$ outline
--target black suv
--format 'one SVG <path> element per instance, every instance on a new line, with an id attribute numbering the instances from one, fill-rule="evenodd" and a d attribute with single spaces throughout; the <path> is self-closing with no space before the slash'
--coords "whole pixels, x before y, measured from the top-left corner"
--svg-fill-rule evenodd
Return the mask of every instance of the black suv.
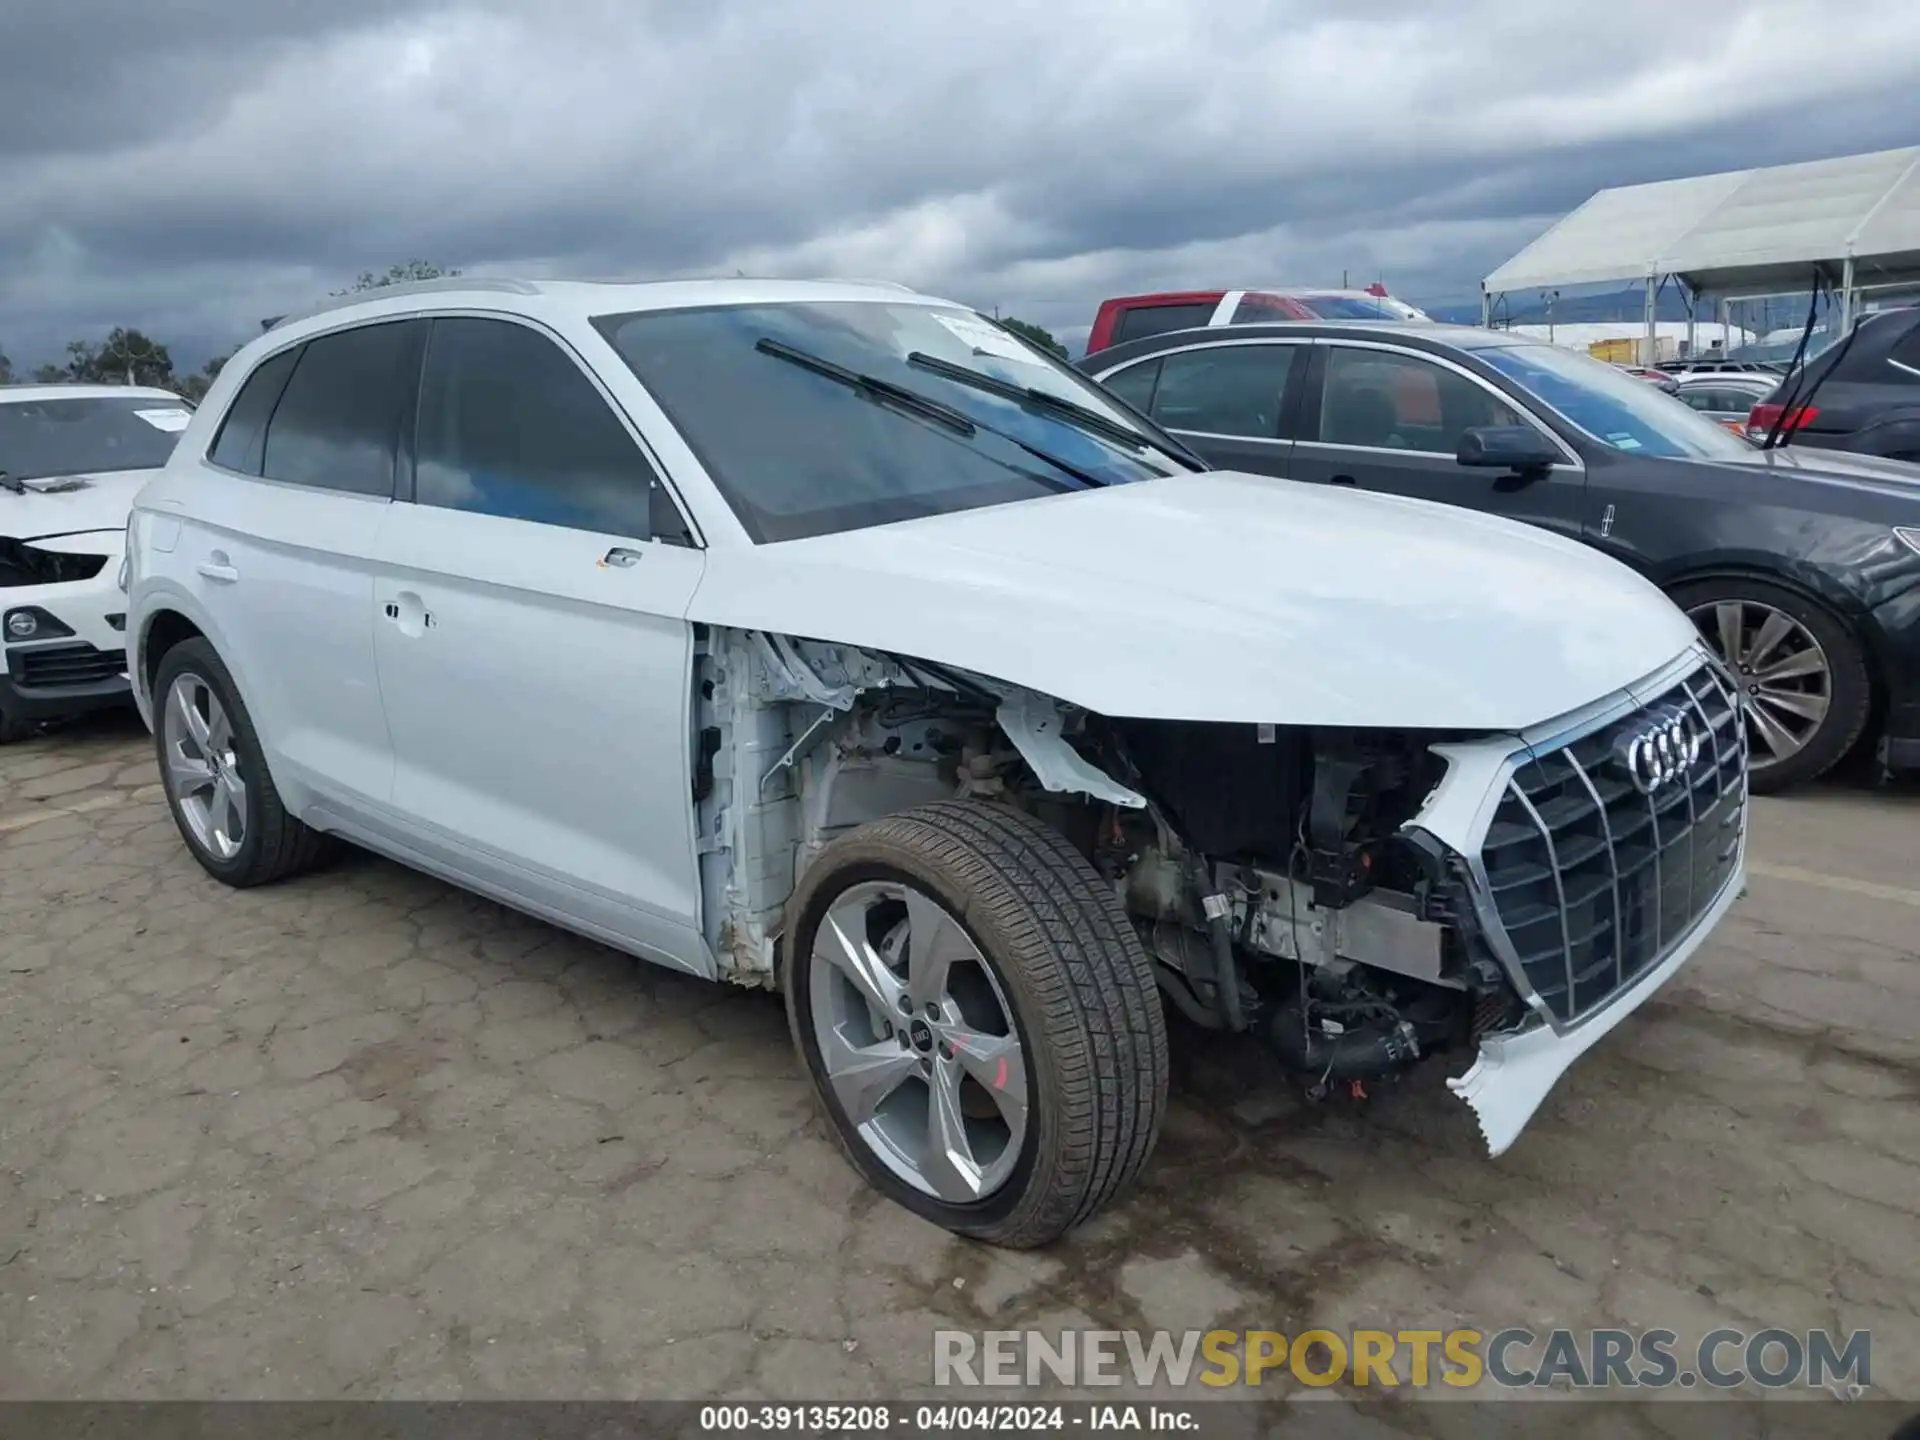
<path id="1" fill-rule="evenodd" d="M 1583 540 L 1653 579 L 1694 620 L 1746 691 L 1755 790 L 1776 790 L 1826 772 L 1873 727 L 1887 769 L 1920 768 L 1920 466 L 1790 446 L 1764 449 L 1616 368 L 1576 352 L 1500 331 L 1453 326 L 1298 323 L 1199 329 L 1156 335 L 1091 354 L 1080 366 L 1218 468 L 1387 492 L 1492 512 Z M 1515 603 L 1555 604 L 1551 593 Z"/>
<path id="2" fill-rule="evenodd" d="M 1777 431 L 1778 441 L 1920 463 L 1920 307 L 1879 312 L 1864 317 L 1852 331 L 1805 365 L 1801 373 L 1787 377 L 1749 415 L 1748 435 L 1758 441 Z"/>

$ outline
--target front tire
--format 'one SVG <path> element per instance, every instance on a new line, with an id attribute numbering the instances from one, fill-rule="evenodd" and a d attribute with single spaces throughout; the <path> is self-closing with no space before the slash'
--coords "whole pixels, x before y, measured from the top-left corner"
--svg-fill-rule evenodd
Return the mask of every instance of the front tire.
<path id="1" fill-rule="evenodd" d="M 332 838 L 309 828 L 288 814 L 272 782 L 254 725 L 228 669 L 207 640 L 193 637 L 170 648 L 160 660 L 153 685 L 156 753 L 170 812 L 190 852 L 206 872 L 230 887 L 247 888 L 296 875 L 320 863 L 332 851 Z"/>
<path id="2" fill-rule="evenodd" d="M 1819 602 L 1796 591 L 1752 577 L 1724 575 L 1676 587 L 1672 596 L 1723 660 L 1743 693 L 1750 744 L 1750 788 L 1756 793 L 1775 793 L 1820 777 L 1848 754 L 1866 726 L 1872 703 L 1872 686 L 1863 645 L 1845 621 Z"/>
<path id="3" fill-rule="evenodd" d="M 1044 822 L 1004 806 L 953 800 L 873 821 L 835 842 L 808 871 L 789 904 L 783 984 L 792 1034 L 834 1136 L 859 1172 L 886 1196 L 955 1233 L 1018 1249 L 1043 1245 L 1088 1219 L 1138 1174 L 1156 1140 L 1169 1084 L 1165 1020 L 1150 965 L 1132 925 L 1086 859 Z"/>

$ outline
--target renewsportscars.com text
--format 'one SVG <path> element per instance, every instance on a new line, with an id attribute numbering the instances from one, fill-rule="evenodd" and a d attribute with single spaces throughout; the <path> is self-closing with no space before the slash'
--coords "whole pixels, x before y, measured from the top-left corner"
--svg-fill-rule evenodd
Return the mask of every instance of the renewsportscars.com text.
<path id="1" fill-rule="evenodd" d="M 1502 1388 L 1630 1389 L 1702 1386 L 1725 1390 L 1749 1383 L 1771 1389 L 1793 1386 L 1861 1392 L 1872 1386 L 1870 1332 L 1716 1329 L 1688 1347 L 1669 1329 L 1532 1330 L 1516 1327 L 1489 1333 L 1473 1330 L 1305 1330 L 1290 1336 L 1278 1331 L 934 1331 L 933 1379 L 936 1386 L 981 1387 L 1062 1384 L 1073 1386 L 1255 1386 L 1285 1377 L 1306 1385 L 1421 1389 L 1438 1386 L 1468 1389 L 1487 1381 Z"/>

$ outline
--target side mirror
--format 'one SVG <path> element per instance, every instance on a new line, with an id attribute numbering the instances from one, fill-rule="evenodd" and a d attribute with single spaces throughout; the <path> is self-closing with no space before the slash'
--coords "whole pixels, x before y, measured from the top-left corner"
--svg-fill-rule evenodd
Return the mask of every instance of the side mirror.
<path id="1" fill-rule="evenodd" d="M 1456 456 L 1458 464 L 1471 468 L 1492 469 L 1522 474 L 1533 474 L 1548 470 L 1562 459 L 1558 450 L 1531 426 L 1492 426 L 1469 428 L 1461 435 Z"/>

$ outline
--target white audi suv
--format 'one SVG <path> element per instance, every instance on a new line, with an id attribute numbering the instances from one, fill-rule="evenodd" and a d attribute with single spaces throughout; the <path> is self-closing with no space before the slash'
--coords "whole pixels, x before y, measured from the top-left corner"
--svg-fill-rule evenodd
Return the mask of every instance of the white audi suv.
<path id="1" fill-rule="evenodd" d="M 1673 976 L 1742 889 L 1747 769 L 1737 695 L 1687 619 L 1649 583 L 1588 548 L 1518 524 L 1418 501 L 1217 472 L 1091 381 L 968 308 L 885 285 L 748 281 L 598 284 L 462 279 L 387 290 L 279 323 L 230 361 L 131 520 L 127 660 L 180 833 L 202 867 L 234 887 L 293 875 L 344 838 L 656 963 L 711 979 L 779 989 L 830 1129 L 874 1186 L 945 1227 L 1012 1246 L 1040 1244 L 1090 1216 L 1139 1170 L 1154 1143 L 1167 1089 L 1166 1005 L 1211 1030 L 1253 1032 L 1314 1086 L 1447 1066 L 1495 1154 L 1509 1146 L 1572 1060 Z"/>

